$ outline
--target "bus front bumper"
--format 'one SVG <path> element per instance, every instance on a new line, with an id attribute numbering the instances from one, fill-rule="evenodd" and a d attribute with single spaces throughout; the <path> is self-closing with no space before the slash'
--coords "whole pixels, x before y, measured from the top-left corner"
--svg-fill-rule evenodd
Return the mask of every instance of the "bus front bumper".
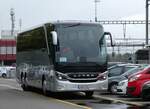
<path id="1" fill-rule="evenodd" d="M 76 83 L 68 81 L 62 81 L 56 80 L 56 83 L 53 89 L 54 89 L 54 92 L 60 92 L 71 91 L 69 92 L 78 91 L 106 91 L 108 88 L 108 80 L 107 79 L 102 81 L 98 80 L 97 82 L 85 83 Z"/>

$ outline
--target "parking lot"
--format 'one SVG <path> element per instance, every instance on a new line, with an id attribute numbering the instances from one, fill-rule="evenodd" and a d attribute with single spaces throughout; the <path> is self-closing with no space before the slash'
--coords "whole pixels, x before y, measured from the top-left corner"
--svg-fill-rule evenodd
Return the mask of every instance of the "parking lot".
<path id="1" fill-rule="evenodd" d="M 113 95 L 109 93 L 100 93 L 102 94 L 97 94 L 93 96 L 96 98 L 100 98 L 106 100 L 110 100 L 112 102 L 117 102 L 131 105 L 138 106 L 149 106 L 150 104 L 150 100 L 148 101 L 144 101 L 143 99 L 136 97 L 137 98 L 133 97 L 130 97 L 126 95 L 118 95 L 120 94 L 116 95 L 118 94 L 114 95 Z"/>
<path id="2" fill-rule="evenodd" d="M 113 94 L 109 92 L 95 92 L 93 96 L 94 97 L 90 99 L 86 99 L 86 98 L 82 96 L 80 99 L 80 96 L 74 99 L 74 97 L 68 98 L 65 99 L 60 97 L 61 96 L 55 96 L 55 93 L 54 96 L 51 96 L 57 99 L 63 99 L 65 101 L 81 105 L 85 104 L 84 105 L 88 106 L 87 102 L 93 104 L 92 102 L 94 102 L 92 101 L 100 103 L 104 102 L 102 100 L 106 101 L 113 104 L 114 102 L 114 104 L 117 103 L 125 104 L 131 106 L 146 107 L 150 106 L 150 100 L 148 100 L 146 101 L 141 98 L 137 97 L 130 97 L 126 95 L 120 94 Z M 13 87 L 17 87 L 17 89 L 23 90 L 19 87 L 21 86 L 18 84 L 14 78 L 13 79 L 7 78 L 3 78 L 1 77 L 0 79 L 2 84 L 7 84 L 3 86 L 11 85 L 9 86 Z M 79 95 L 85 95 L 81 93 L 80 93 Z"/>
<path id="3" fill-rule="evenodd" d="M 140 98 L 136 98 L 130 97 L 119 95 L 115 95 L 111 94 L 108 92 L 105 93 L 95 92 L 92 98 L 87 98 L 81 93 L 76 94 L 72 93 L 55 93 L 49 96 L 48 98 L 53 98 L 59 100 L 63 103 L 67 103 L 65 102 L 72 104 L 77 105 L 77 107 L 83 109 L 81 108 L 88 109 L 99 109 L 100 106 L 103 106 L 103 109 L 121 109 L 135 109 L 135 106 L 138 109 L 148 109 L 150 104 L 150 101 L 144 101 Z M 0 78 L 0 84 L 1 88 L 4 87 L 6 87 L 5 91 L 9 91 L 9 93 L 20 93 L 20 97 L 21 96 L 25 94 L 26 94 L 26 97 L 28 94 L 32 95 L 32 93 L 27 92 L 29 93 L 22 92 L 22 88 L 21 90 L 19 83 L 18 85 L 15 79 L 6 79 Z M 41 93 L 38 92 L 34 90 L 33 93 L 34 91 L 33 96 L 35 92 L 36 93 L 38 94 L 35 96 L 41 96 Z M 13 90 L 8 89 L 10 88 L 20 92 L 13 92 Z M 25 97 L 21 98 L 24 99 L 24 98 Z M 33 99 L 32 96 L 31 98 Z M 6 97 L 7 99 L 7 96 Z"/>

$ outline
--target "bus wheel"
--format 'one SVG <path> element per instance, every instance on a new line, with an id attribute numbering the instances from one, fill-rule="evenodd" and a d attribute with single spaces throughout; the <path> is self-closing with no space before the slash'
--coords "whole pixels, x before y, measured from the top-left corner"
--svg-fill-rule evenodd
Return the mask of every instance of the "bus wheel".
<path id="1" fill-rule="evenodd" d="M 44 79 L 42 83 L 42 91 L 44 95 L 48 96 L 48 92 L 46 86 L 47 83 L 45 79 Z"/>
<path id="2" fill-rule="evenodd" d="M 94 92 L 92 91 L 89 91 L 85 92 L 86 97 L 91 98 Z"/>
<path id="3" fill-rule="evenodd" d="M 24 84 L 27 92 L 28 90 L 29 92 L 29 87 L 27 83 L 27 79 L 26 74 L 24 80 Z"/>
<path id="4" fill-rule="evenodd" d="M 21 86 L 24 91 L 28 91 L 29 89 L 28 84 L 27 86 L 27 82 L 26 78 L 27 80 L 26 76 L 21 78 L 22 80 L 21 79 L 22 83 Z"/>

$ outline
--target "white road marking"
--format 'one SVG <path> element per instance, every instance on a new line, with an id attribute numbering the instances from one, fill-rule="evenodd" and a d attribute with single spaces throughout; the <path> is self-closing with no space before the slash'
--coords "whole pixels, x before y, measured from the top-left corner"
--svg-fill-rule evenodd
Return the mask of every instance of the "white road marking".
<path id="1" fill-rule="evenodd" d="M 61 100 L 57 99 L 55 99 L 56 101 L 61 102 L 67 105 L 71 105 L 77 107 L 85 109 L 93 109 L 91 107 L 79 105 L 77 104 L 66 101 Z M 54 98 L 53 97 L 53 99 L 54 99 Z"/>
<path id="2" fill-rule="evenodd" d="M 69 102 L 57 99 L 49 97 L 47 98 L 49 98 L 62 103 L 67 105 L 71 105 L 77 107 L 85 109 L 92 109 L 90 107 L 78 105 L 74 103 Z M 0 84 L 0 87 L 6 87 L 12 89 L 19 90 L 20 91 L 24 91 L 20 88 L 19 88 L 12 86 L 4 84 Z M 38 95 L 40 94 L 35 94 L 35 93 L 33 94 Z"/>
<path id="3" fill-rule="evenodd" d="M 118 102 L 131 105 L 139 106 L 143 106 L 143 104 L 138 102 L 134 102 L 122 100 L 117 99 L 108 97 L 106 97 L 98 95 L 93 95 L 94 98 L 99 99 L 110 100 L 108 101 Z"/>
<path id="4" fill-rule="evenodd" d="M 0 84 L 0 87 L 6 87 L 12 89 L 19 90 L 20 91 L 24 91 L 20 88 L 15 87 L 13 86 L 4 84 Z"/>

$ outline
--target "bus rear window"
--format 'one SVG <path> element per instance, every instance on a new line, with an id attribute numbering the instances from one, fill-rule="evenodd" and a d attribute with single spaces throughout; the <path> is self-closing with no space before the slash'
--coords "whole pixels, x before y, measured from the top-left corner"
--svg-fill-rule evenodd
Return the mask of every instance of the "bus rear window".
<path id="1" fill-rule="evenodd" d="M 145 50 L 141 50 L 136 53 L 137 60 L 148 60 L 149 58 L 149 51 Z"/>

